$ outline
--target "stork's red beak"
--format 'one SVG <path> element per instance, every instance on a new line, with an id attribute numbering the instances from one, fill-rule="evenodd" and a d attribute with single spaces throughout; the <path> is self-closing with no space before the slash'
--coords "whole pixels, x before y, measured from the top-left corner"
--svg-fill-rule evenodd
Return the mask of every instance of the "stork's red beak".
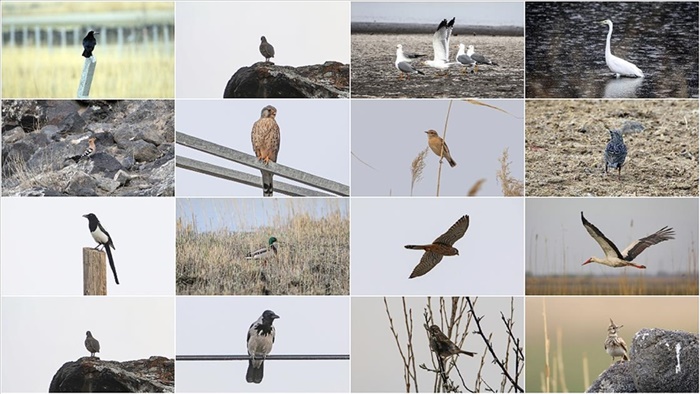
<path id="1" fill-rule="evenodd" d="M 589 259 L 585 261 L 582 265 L 582 266 L 588 264 L 592 262 L 592 261 L 589 257 Z"/>

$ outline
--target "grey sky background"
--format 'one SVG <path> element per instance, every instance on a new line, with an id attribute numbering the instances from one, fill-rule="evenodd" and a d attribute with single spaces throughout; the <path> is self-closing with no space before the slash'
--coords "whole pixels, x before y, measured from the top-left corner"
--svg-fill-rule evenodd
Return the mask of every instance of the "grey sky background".
<path id="1" fill-rule="evenodd" d="M 95 355 L 103 360 L 124 361 L 144 359 L 154 356 L 175 358 L 174 297 L 82 297 L 2 297 L 2 392 L 46 392 L 54 375 L 64 363 L 91 356 L 84 346 L 85 334 L 88 329 L 100 343 L 101 351 Z"/>
<path id="2" fill-rule="evenodd" d="M 81 215 L 94 213 L 112 238 L 116 248 L 112 252 L 121 285 L 116 285 L 107 261 L 107 290 L 109 295 L 173 295 L 175 284 L 175 201 L 171 198 L 156 198 L 55 197 L 51 198 L 2 198 L 2 247 L 0 252 L 2 273 L 2 295 L 83 295 L 82 247 L 96 247 L 88 227 L 88 220 Z M 41 234 L 33 236 L 39 229 Z"/>
<path id="3" fill-rule="evenodd" d="M 494 26 L 524 26 L 524 2 L 505 2 L 501 3 L 489 2 L 478 3 L 474 2 L 448 3 L 412 3 L 408 2 L 392 3 L 379 2 L 369 3 L 361 3 L 353 2 L 351 22 L 413 23 L 435 23 L 445 18 L 457 17 L 456 24 Z"/>
<path id="4" fill-rule="evenodd" d="M 442 138 L 449 104 L 449 100 L 352 100 L 352 151 L 356 157 L 352 157 L 352 195 L 392 196 L 409 196 L 411 183 L 411 164 L 418 154 L 428 146 L 426 130 L 435 129 Z M 440 196 L 465 196 L 476 181 L 482 178 L 486 179 L 478 195 L 483 196 L 502 196 L 502 189 L 495 176 L 501 167 L 499 161 L 504 149 L 508 148 L 511 175 L 522 181 L 524 177 L 524 136 L 523 127 L 524 105 L 523 100 L 482 100 L 482 102 L 508 111 L 512 116 L 494 109 L 454 99 L 451 109 L 446 138 L 448 148 L 458 166 L 451 168 L 445 159 L 442 167 Z M 439 158 L 430 149 L 425 159 L 426 165 L 423 171 L 423 179 L 414 186 L 414 196 L 435 196 Z"/>
<path id="5" fill-rule="evenodd" d="M 351 203 L 351 295 L 445 295 L 464 294 L 487 295 L 520 295 L 524 294 L 523 245 L 523 200 L 518 198 L 387 198 L 355 198 Z M 424 276 L 408 279 L 409 275 L 420 260 L 424 251 L 404 249 L 405 244 L 428 244 L 445 232 L 464 214 L 470 215 L 470 224 L 465 236 L 453 245 L 460 251 L 459 256 L 448 256 Z"/>
<path id="6" fill-rule="evenodd" d="M 350 171 L 349 100 L 210 100 L 206 101 L 178 100 L 176 104 L 176 127 L 177 131 L 253 155 L 251 132 L 253 124 L 259 119 L 262 108 L 270 104 L 277 108 L 276 120 L 280 128 L 280 148 L 277 160 L 279 164 L 291 167 L 344 184 L 349 185 Z M 177 196 L 245 196 L 262 197 L 261 187 L 252 187 L 178 168 L 176 168 Z M 260 176 L 260 171 L 178 145 L 176 149 L 177 155 Z M 294 182 L 275 175 L 273 182 L 278 180 L 294 184 Z"/>
<path id="7" fill-rule="evenodd" d="M 335 61 L 350 64 L 350 30 L 349 21 L 350 7 L 349 2 L 177 2 L 176 4 L 176 94 L 178 98 L 222 98 L 224 89 L 231 76 L 242 67 L 247 67 L 264 60 L 259 51 L 260 37 L 265 36 L 275 49 L 275 57 L 270 60 L 280 66 L 298 66 L 321 64 L 327 61 Z"/>
<path id="8" fill-rule="evenodd" d="M 271 353 L 279 355 L 322 354 L 350 354 L 350 303 L 348 298 L 331 296 L 315 297 L 298 296 L 290 297 L 267 296 L 263 297 L 177 297 L 177 355 L 216 355 L 247 354 L 246 341 L 247 332 L 251 324 L 257 320 L 265 309 L 273 310 L 280 318 L 275 320 L 276 338 Z M 213 362 L 197 361 L 177 362 L 176 385 L 178 392 L 349 392 L 349 361 L 288 361 L 266 360 L 264 368 L 264 378 L 260 384 L 248 384 L 245 379 L 247 361 L 231 361 Z"/>
<path id="9" fill-rule="evenodd" d="M 697 273 L 698 237 L 698 198 L 528 198 L 526 205 L 526 270 L 537 275 L 563 274 L 572 275 L 607 275 L 640 274 L 653 275 L 663 273 L 683 274 L 688 272 L 691 265 Z M 647 266 L 646 271 L 635 268 L 613 268 L 593 263 L 581 266 L 590 256 L 604 257 L 603 251 L 582 225 L 580 215 L 582 210 L 585 217 L 610 239 L 622 251 L 633 241 L 653 233 L 665 226 L 675 229 L 675 239 L 649 247 L 634 262 Z"/>
<path id="10" fill-rule="evenodd" d="M 308 215 L 317 220 L 338 211 L 346 218 L 349 214 L 349 204 L 347 199 L 311 198 L 302 198 L 304 199 L 278 198 L 179 198 L 177 204 L 177 217 L 187 223 L 195 225 L 197 230 L 201 232 L 225 229 L 232 232 L 243 231 L 251 231 L 266 226 L 273 227 L 298 215 Z"/>
<path id="11" fill-rule="evenodd" d="M 352 303 L 352 392 L 405 392 L 405 386 L 402 367 L 403 363 L 392 334 L 382 297 L 354 297 Z M 505 358 L 507 338 L 500 311 L 507 319 L 510 315 L 511 299 L 507 297 L 479 297 L 475 305 L 475 312 L 480 316 L 484 316 L 481 321 L 482 327 L 487 336 L 493 332 L 492 344 L 496 353 L 501 359 Z M 410 297 L 406 299 L 407 307 L 412 309 L 414 333 L 413 342 L 417 365 L 424 363 L 431 369 L 430 352 L 427 336 L 423 327 L 423 312 L 427 305 L 427 298 Z M 457 358 L 457 364 L 466 382 L 472 390 L 481 359 L 486 347 L 480 336 L 474 333 L 470 333 L 462 346 L 464 350 L 478 352 L 474 358 L 462 355 Z M 390 297 L 388 301 L 395 328 L 399 334 L 399 341 L 405 349 L 407 339 L 401 297 Z M 492 362 L 492 357 L 488 354 L 485 359 L 482 376 L 490 386 L 497 390 L 500 386 L 501 370 Z M 524 322 L 523 297 L 514 299 L 514 334 L 524 345 Z M 419 392 L 433 392 L 434 373 L 417 368 Z M 432 298 L 432 308 L 434 316 L 438 316 L 439 298 Z M 469 331 L 476 331 L 476 325 L 472 320 Z M 458 374 L 454 371 L 452 377 L 459 383 Z M 511 353 L 510 363 L 512 372 L 514 360 Z M 524 388 L 524 378 L 519 382 Z M 436 319 L 435 324 L 441 325 Z"/>

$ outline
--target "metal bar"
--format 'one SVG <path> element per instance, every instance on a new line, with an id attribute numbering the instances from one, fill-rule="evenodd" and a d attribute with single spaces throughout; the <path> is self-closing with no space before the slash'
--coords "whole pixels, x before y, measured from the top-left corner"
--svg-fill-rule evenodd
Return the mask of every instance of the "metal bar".
<path id="1" fill-rule="evenodd" d="M 249 360 L 251 355 L 244 354 L 246 355 L 176 355 L 176 361 L 234 361 Z M 264 360 L 342 360 L 349 360 L 350 356 L 346 354 L 340 354 L 332 355 L 325 354 L 321 355 L 267 355 Z"/>
<path id="2" fill-rule="evenodd" d="M 180 156 L 176 156 L 176 163 L 177 167 L 236 182 L 255 187 L 261 188 L 262 182 L 261 177 L 207 163 L 192 159 Z M 277 180 L 273 184 L 274 191 L 291 196 L 331 196 L 331 195 L 314 190 L 304 188 L 297 186 L 284 183 Z"/>
<path id="3" fill-rule="evenodd" d="M 285 177 L 304 184 L 343 196 L 349 196 L 349 186 L 330 180 L 310 174 L 272 162 L 265 164 L 261 163 L 256 157 L 245 153 L 185 134 L 181 132 L 176 132 L 176 142 L 181 145 L 207 153 L 251 167 L 258 169 L 263 169 L 280 176 Z"/>

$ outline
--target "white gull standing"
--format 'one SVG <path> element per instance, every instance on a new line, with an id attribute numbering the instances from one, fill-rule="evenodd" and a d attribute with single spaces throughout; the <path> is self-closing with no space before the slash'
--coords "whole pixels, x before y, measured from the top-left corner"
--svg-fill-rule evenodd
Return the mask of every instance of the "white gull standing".
<path id="1" fill-rule="evenodd" d="M 401 73 L 399 76 L 400 79 L 405 74 L 407 79 L 409 74 L 419 74 L 424 75 L 424 73 L 417 69 L 412 65 L 410 63 L 412 59 L 407 58 L 403 51 L 401 43 L 397 45 L 396 55 L 395 66 Z M 426 55 L 412 54 L 407 54 L 415 58 Z"/>

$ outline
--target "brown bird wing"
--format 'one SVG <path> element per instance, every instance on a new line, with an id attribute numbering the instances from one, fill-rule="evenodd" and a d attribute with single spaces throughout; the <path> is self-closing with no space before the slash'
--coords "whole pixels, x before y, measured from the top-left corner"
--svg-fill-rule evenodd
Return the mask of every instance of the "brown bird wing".
<path id="1" fill-rule="evenodd" d="M 455 223 L 451 226 L 449 230 L 437 238 L 433 243 L 445 244 L 451 246 L 458 240 L 463 237 L 469 225 L 469 215 L 464 215 Z"/>
<path id="2" fill-rule="evenodd" d="M 443 257 L 442 255 L 431 251 L 426 251 L 423 255 L 420 261 L 416 266 L 410 275 L 408 279 L 424 275 L 437 265 L 441 261 Z"/>

